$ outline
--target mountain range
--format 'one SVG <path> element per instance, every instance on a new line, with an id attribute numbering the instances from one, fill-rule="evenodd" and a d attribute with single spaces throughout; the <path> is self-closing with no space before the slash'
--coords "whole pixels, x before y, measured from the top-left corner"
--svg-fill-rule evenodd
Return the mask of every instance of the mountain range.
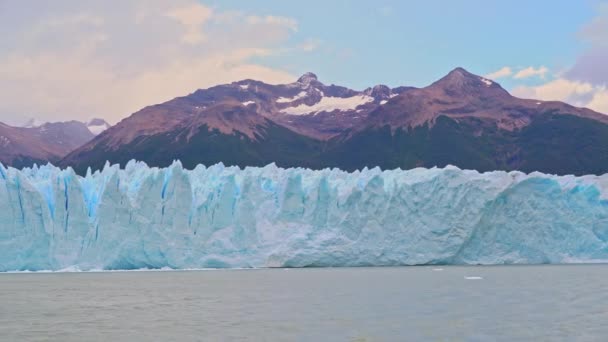
<path id="1" fill-rule="evenodd" d="M 77 121 L 58 122 L 50 123 L 31 119 L 20 126 L 16 127 L 0 123 L 0 160 L 3 164 L 18 167 L 30 166 L 34 163 L 40 164 L 49 162 L 57 163 L 70 152 L 86 143 L 110 126 L 104 119 L 94 119 L 85 123 Z"/>
<path id="2" fill-rule="evenodd" d="M 496 82 L 473 74 L 461 68 L 456 68 L 439 80 L 423 88 L 378 85 L 359 91 L 340 86 L 323 84 L 313 73 L 306 73 L 291 84 L 273 85 L 254 80 L 245 80 L 198 90 L 188 95 L 142 109 L 84 143 L 57 162 L 61 166 L 71 166 L 79 173 L 102 168 L 106 161 L 123 164 L 132 159 L 144 161 L 152 166 L 166 166 L 178 158 L 186 168 L 192 168 L 200 163 L 207 165 L 222 162 L 227 165 L 258 166 L 274 163 L 281 167 L 338 168 L 349 171 L 378 166 L 383 169 L 443 166 L 450 164 L 479 171 L 504 170 L 538 171 L 557 174 L 596 174 L 608 172 L 608 116 L 583 108 L 578 108 L 561 102 L 521 99 L 511 95 Z"/>

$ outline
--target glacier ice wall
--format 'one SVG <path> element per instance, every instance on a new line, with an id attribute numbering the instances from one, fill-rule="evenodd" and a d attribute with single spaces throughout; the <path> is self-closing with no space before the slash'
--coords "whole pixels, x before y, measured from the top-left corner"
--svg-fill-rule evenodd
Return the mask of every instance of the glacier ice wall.
<path id="1" fill-rule="evenodd" d="M 436 264 L 564 263 L 608 260 L 608 203 L 602 194 L 608 186 L 608 176 L 551 176 L 538 173 L 500 172 L 481 173 L 450 167 L 444 168 L 383 171 L 374 169 L 351 173 L 335 170 L 282 169 L 275 166 L 242 169 L 217 165 L 185 170 L 178 161 L 168 168 L 150 168 L 143 163 L 131 162 L 124 169 L 108 165 L 101 171 L 81 177 L 69 169 L 62 170 L 50 165 L 19 170 L 0 166 L 0 271 L 21 270 L 98 269 L 268 267 L 343 266 Z"/>

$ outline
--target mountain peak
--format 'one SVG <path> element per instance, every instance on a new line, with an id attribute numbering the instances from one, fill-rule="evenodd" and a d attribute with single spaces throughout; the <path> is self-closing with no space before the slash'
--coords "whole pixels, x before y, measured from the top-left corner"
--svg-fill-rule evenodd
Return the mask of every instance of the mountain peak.
<path id="1" fill-rule="evenodd" d="M 111 126 L 103 119 L 97 118 L 93 118 L 86 123 L 87 128 L 95 135 L 99 135 L 102 132 L 109 128 Z"/>
<path id="2" fill-rule="evenodd" d="M 457 67 L 448 73 L 449 74 L 467 75 L 473 75 L 473 76 L 475 75 L 471 73 L 462 67 Z"/>
<path id="3" fill-rule="evenodd" d="M 305 72 L 299 79 L 298 77 L 297 83 L 302 83 L 300 84 L 308 85 L 312 82 L 314 81 L 318 81 L 317 75 L 311 72 Z"/>
<path id="4" fill-rule="evenodd" d="M 457 67 L 451 71 L 445 76 L 432 84 L 430 87 L 443 89 L 447 93 L 456 95 L 462 95 L 469 94 L 467 95 L 477 94 L 481 92 L 486 93 L 489 89 L 490 93 L 508 94 L 500 85 L 486 78 L 473 74 L 461 67 Z"/>
<path id="5" fill-rule="evenodd" d="M 465 82 L 465 80 L 479 81 L 481 77 L 469 72 L 465 69 L 461 67 L 457 67 L 451 71 L 445 76 L 437 82 L 443 81 L 454 82 Z"/>
<path id="6" fill-rule="evenodd" d="M 385 99 L 390 97 L 392 93 L 391 89 L 387 86 L 382 84 L 378 84 L 373 87 L 365 89 L 364 94 L 380 99 Z"/>
<path id="7" fill-rule="evenodd" d="M 103 119 L 99 118 L 94 118 L 90 120 L 86 123 L 89 126 L 110 125 Z"/>

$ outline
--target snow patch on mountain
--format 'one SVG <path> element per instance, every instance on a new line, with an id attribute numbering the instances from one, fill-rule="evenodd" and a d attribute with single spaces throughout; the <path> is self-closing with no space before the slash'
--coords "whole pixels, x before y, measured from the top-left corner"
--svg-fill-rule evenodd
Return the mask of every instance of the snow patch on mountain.
<path id="1" fill-rule="evenodd" d="M 480 79 L 486 86 L 490 86 L 494 83 L 493 82 L 485 78 L 481 77 Z"/>
<path id="2" fill-rule="evenodd" d="M 312 105 L 303 104 L 293 107 L 288 107 L 281 110 L 284 113 L 290 115 L 304 115 L 313 114 L 321 112 L 344 111 L 353 110 L 362 105 L 374 101 L 374 98 L 366 95 L 357 95 L 350 97 L 343 98 L 337 97 L 322 97 L 320 101 Z"/>
<path id="3" fill-rule="evenodd" d="M 303 91 L 302 91 L 295 96 L 291 98 L 289 98 L 281 97 L 276 100 L 277 103 L 290 103 L 298 100 L 303 98 L 307 96 L 307 92 Z"/>

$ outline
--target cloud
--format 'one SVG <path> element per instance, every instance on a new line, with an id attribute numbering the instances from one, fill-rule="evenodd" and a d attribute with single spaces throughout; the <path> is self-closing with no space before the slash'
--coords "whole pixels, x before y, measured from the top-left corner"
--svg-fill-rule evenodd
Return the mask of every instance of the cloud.
<path id="1" fill-rule="evenodd" d="M 605 62 L 608 60 L 608 2 L 599 6 L 597 15 L 586 25 L 579 31 L 579 36 L 587 45 L 586 51 L 579 56 L 571 69 L 566 72 L 566 77 L 599 85 L 605 85 L 608 81 L 608 63 Z"/>
<path id="2" fill-rule="evenodd" d="M 22 113 L 47 113 L 43 118 L 80 119 L 96 116 L 100 116 L 114 122 L 145 106 L 165 101 L 177 96 L 185 95 L 199 88 L 246 78 L 264 79 L 271 83 L 285 83 L 293 81 L 294 77 L 288 73 L 247 62 L 247 58 L 268 53 L 263 51 L 254 51 L 244 49 L 229 54 L 223 53 L 197 60 L 182 60 L 167 64 L 159 68 L 151 68 L 126 77 L 103 65 L 92 64 L 77 56 L 67 59 L 63 56 L 39 56 L 29 59 L 14 59 L 4 62 L 0 68 L 0 76 L 8 82 L 13 81 L 13 87 L 3 88 L 3 98 L 19 98 L 19 108 Z M 19 78 L 5 79 L 4 75 L 14 75 L 18 73 Z M 29 87 L 29 92 L 23 91 Z"/>
<path id="3" fill-rule="evenodd" d="M 587 45 L 586 49 L 577 58 L 573 66 L 561 74 L 555 79 L 550 80 L 546 83 L 534 86 L 517 86 L 511 91 L 515 96 L 545 100 L 558 100 L 582 107 L 586 107 L 602 113 L 608 114 L 608 63 L 605 63 L 608 59 L 608 2 L 598 6 L 598 14 L 580 30 L 579 36 Z M 529 67 L 518 72 L 513 78 L 520 79 L 533 76 L 544 76 L 548 71 L 545 67 L 535 68 Z"/>
<path id="4" fill-rule="evenodd" d="M 531 66 L 518 71 L 513 77 L 513 78 L 518 79 L 523 79 L 533 77 L 539 77 L 544 78 L 548 71 L 549 71 L 547 67 L 542 66 L 538 68 L 535 68 Z"/>
<path id="5" fill-rule="evenodd" d="M 166 15 L 176 20 L 185 26 L 186 31 L 182 37 L 182 41 L 188 44 L 198 44 L 204 40 L 204 36 L 202 32 L 202 27 L 204 23 L 210 19 L 212 15 L 212 11 L 211 9 L 200 4 L 191 4 L 190 6 L 171 9 Z"/>
<path id="6" fill-rule="evenodd" d="M 271 83 L 292 82 L 296 77 L 283 69 L 264 66 L 260 61 L 278 53 L 296 53 L 295 49 L 285 49 L 297 28 L 297 21 L 291 18 L 268 15 L 259 16 L 248 13 L 222 11 L 205 6 L 194 0 L 139 0 L 121 1 L 121 9 L 117 10 L 114 2 L 86 2 L 67 0 L 39 4 L 36 11 L 31 11 L 31 5 L 21 1 L 7 0 L 0 14 L 0 29 L 3 33 L 0 50 L 0 121 L 21 122 L 26 117 L 35 117 L 45 120 L 86 119 L 97 116 L 116 122 L 143 107 L 189 93 L 197 89 L 247 78 L 255 78 Z"/>
<path id="7" fill-rule="evenodd" d="M 586 107 L 602 113 L 608 113 L 608 89 L 604 86 L 596 86 L 587 82 L 575 81 L 562 78 L 559 78 L 537 86 L 521 86 L 515 87 L 512 91 L 513 95 L 523 98 L 529 98 L 550 101 L 563 101 L 579 107 Z"/>
<path id="8" fill-rule="evenodd" d="M 293 19 L 285 17 L 276 16 L 268 15 L 263 17 L 259 16 L 252 15 L 247 17 L 247 22 L 251 24 L 263 24 L 278 25 L 287 27 L 293 31 L 297 31 L 298 27 L 297 22 Z"/>
<path id="9" fill-rule="evenodd" d="M 517 96 L 545 100 L 553 100 L 564 101 L 573 96 L 579 96 L 591 93 L 594 89 L 591 84 L 563 79 L 557 79 L 538 86 L 520 86 L 513 89 L 513 93 Z"/>
<path id="10" fill-rule="evenodd" d="M 588 24 L 583 27 L 579 33 L 579 35 L 583 40 L 588 42 L 595 46 L 608 46 L 608 2 L 606 3 L 601 3 L 598 8 L 598 14 Z"/>
<path id="11" fill-rule="evenodd" d="M 608 91 L 605 87 L 602 90 L 595 93 L 592 99 L 587 105 L 590 108 L 595 108 L 600 112 L 608 114 Z"/>
<path id="12" fill-rule="evenodd" d="M 544 78 L 549 71 L 549 69 L 543 66 L 536 68 L 532 66 L 527 67 L 520 70 L 516 72 L 510 66 L 505 66 L 500 69 L 486 75 L 484 76 L 489 79 L 498 79 L 507 77 L 511 77 L 515 79 L 524 79 L 534 77 L 539 77 Z"/>
<path id="13" fill-rule="evenodd" d="M 298 46 L 301 50 L 306 52 L 310 52 L 314 51 L 318 49 L 322 42 L 318 40 L 312 39 L 308 39 L 302 43 Z"/>
<path id="14" fill-rule="evenodd" d="M 505 66 L 500 69 L 486 75 L 483 77 L 494 80 L 510 76 L 514 73 L 513 72 L 511 68 L 507 66 Z"/>
<path id="15" fill-rule="evenodd" d="M 596 47 L 586 51 L 579 56 L 573 66 L 567 71 L 566 71 L 564 76 L 570 79 L 586 82 L 599 85 L 608 83 L 608 63 L 605 62 L 608 60 L 608 47 Z"/>

